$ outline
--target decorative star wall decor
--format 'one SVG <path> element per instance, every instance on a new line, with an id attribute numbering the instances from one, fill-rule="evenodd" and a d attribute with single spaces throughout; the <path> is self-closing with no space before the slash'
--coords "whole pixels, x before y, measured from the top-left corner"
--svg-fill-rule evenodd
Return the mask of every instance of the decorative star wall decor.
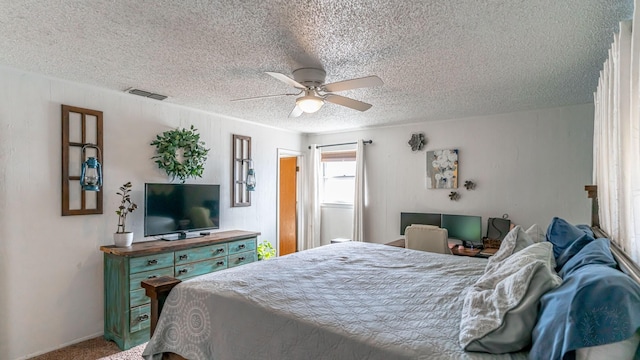
<path id="1" fill-rule="evenodd" d="M 412 134 L 411 138 L 408 143 L 411 147 L 412 151 L 417 151 L 421 150 L 424 146 L 426 142 L 425 139 L 424 134 L 420 133 L 415 133 L 413 134 Z"/>
<path id="2" fill-rule="evenodd" d="M 464 187 L 468 190 L 474 190 L 476 186 L 476 185 L 473 181 L 469 180 L 468 180 L 464 182 Z"/>

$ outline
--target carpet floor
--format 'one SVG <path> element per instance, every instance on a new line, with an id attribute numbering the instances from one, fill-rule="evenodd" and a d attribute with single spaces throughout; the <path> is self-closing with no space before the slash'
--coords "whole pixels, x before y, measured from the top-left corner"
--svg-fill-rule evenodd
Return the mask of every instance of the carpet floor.
<path id="1" fill-rule="evenodd" d="M 105 340 L 102 336 L 96 338 L 88 340 L 75 344 L 41 355 L 28 359 L 31 360 L 118 360 L 139 360 L 143 359 L 141 355 L 147 343 L 143 344 L 122 352 L 114 342 Z"/>

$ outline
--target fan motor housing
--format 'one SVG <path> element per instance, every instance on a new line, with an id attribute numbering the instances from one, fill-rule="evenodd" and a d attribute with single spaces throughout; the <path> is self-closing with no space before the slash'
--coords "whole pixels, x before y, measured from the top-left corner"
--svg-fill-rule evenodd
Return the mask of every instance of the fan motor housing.
<path id="1" fill-rule="evenodd" d="M 326 73 L 324 70 L 316 68 L 300 68 L 292 72 L 294 79 L 299 83 L 308 87 L 318 87 L 324 84 Z"/>

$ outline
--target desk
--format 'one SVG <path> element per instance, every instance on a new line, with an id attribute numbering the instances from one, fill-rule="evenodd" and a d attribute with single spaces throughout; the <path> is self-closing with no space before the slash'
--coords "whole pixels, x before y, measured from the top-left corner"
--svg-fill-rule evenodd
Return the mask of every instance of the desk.
<path id="1" fill-rule="evenodd" d="M 449 244 L 449 249 L 453 255 L 463 256 L 478 257 L 487 257 L 491 255 L 496 252 L 491 250 L 498 250 L 496 249 L 485 249 L 488 251 L 493 253 L 490 255 L 480 254 L 484 250 L 475 248 L 474 249 L 468 248 L 464 248 L 464 250 L 459 250 L 457 244 Z M 404 237 L 399 239 L 395 240 L 385 244 L 386 245 L 398 247 L 405 248 L 405 241 Z"/>

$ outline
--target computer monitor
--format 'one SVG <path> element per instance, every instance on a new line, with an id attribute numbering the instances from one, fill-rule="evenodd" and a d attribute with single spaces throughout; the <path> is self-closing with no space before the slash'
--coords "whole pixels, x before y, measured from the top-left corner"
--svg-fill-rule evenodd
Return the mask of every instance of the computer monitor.
<path id="1" fill-rule="evenodd" d="M 401 212 L 400 227 L 400 235 L 404 235 L 406 227 L 413 224 L 432 225 L 440 227 L 441 225 L 441 214 L 437 213 L 415 213 Z"/>
<path id="2" fill-rule="evenodd" d="M 465 246 L 482 244 L 482 220 L 481 216 L 460 215 L 442 214 L 441 227 L 447 229 L 449 238 L 458 239 L 462 241 Z"/>

